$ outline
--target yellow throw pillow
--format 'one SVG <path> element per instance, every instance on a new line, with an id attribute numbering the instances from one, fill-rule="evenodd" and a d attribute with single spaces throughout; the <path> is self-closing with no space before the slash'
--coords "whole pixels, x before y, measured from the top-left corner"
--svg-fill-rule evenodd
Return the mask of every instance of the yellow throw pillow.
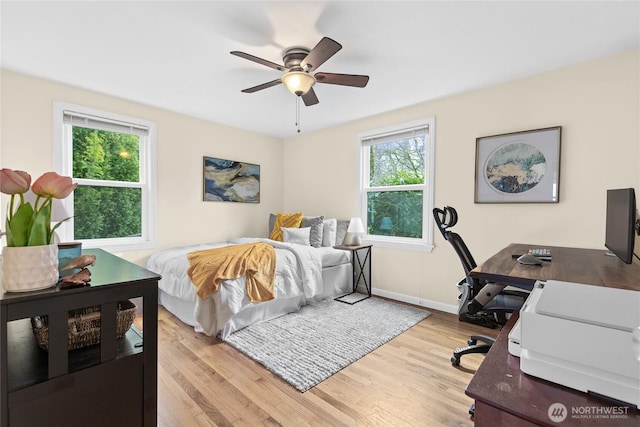
<path id="1" fill-rule="evenodd" d="M 289 214 L 278 213 L 275 220 L 273 229 L 270 234 L 270 239 L 279 241 L 283 241 L 283 236 L 282 227 L 289 228 L 299 228 L 303 218 L 303 213 L 299 213 Z"/>

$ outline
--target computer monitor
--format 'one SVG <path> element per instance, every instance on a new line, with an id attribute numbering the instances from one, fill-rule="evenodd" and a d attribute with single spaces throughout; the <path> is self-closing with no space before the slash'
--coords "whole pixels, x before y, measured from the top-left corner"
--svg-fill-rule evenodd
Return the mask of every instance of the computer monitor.
<path id="1" fill-rule="evenodd" d="M 635 235 L 636 213 L 636 202 L 634 188 L 626 188 L 624 189 L 615 189 L 607 190 L 606 221 L 606 228 L 605 245 L 610 251 L 624 262 L 628 264 L 633 263 Z"/>

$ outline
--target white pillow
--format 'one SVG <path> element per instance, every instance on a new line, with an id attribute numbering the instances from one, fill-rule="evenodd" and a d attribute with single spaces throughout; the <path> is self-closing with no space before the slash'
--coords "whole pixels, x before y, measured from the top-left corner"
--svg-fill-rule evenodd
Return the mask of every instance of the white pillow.
<path id="1" fill-rule="evenodd" d="M 337 219 L 333 218 L 334 219 L 327 219 L 323 221 L 323 234 L 322 247 L 331 247 L 336 245 Z"/>
<path id="2" fill-rule="evenodd" d="M 282 227 L 281 229 L 283 232 L 283 242 L 294 243 L 303 245 L 310 246 L 310 235 L 311 227 L 295 228 L 290 228 Z"/>

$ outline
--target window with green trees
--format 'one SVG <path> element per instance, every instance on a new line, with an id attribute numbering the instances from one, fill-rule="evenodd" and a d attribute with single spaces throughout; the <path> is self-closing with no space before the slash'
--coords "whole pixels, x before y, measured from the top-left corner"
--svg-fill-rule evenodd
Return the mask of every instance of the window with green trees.
<path id="1" fill-rule="evenodd" d="M 381 241 L 412 244 L 432 244 L 432 228 L 429 214 L 431 208 L 433 188 L 432 170 L 433 142 L 432 134 L 433 126 L 433 118 L 402 125 L 361 135 L 362 152 L 362 217 L 366 222 L 367 239 Z"/>
<path id="2" fill-rule="evenodd" d="M 155 125 L 153 123 L 66 104 L 56 103 L 56 118 L 60 118 L 58 143 L 60 149 L 59 168 L 62 174 L 71 176 L 78 186 L 71 197 L 64 200 L 66 206 L 73 216 L 63 230 L 63 240 L 77 240 L 88 243 L 88 247 L 95 246 L 105 247 L 114 246 L 130 249 L 150 247 L 155 239 L 154 225 L 155 221 L 155 177 L 153 171 Z"/>
<path id="3" fill-rule="evenodd" d="M 73 178 L 82 179 L 85 185 L 79 185 L 74 192 L 74 235 L 77 240 L 141 236 L 142 191 L 138 186 L 140 174 L 139 159 L 139 136 L 135 135 L 73 126 L 72 130 L 73 158 Z"/>

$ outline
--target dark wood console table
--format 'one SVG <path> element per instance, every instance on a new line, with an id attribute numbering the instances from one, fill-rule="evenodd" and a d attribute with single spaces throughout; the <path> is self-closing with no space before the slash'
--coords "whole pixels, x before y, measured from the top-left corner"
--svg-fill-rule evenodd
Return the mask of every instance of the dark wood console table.
<path id="1" fill-rule="evenodd" d="M 157 422 L 157 286 L 159 275 L 101 250 L 93 249 L 82 253 L 97 255 L 96 265 L 89 268 L 93 274 L 89 287 L 61 290 L 56 287 L 47 290 L 22 293 L 9 293 L 0 288 L 0 427 L 45 425 L 52 426 L 88 425 L 95 426 L 155 426 Z M 101 306 L 101 343 L 93 346 L 71 351 L 67 350 L 68 332 L 68 311 L 95 305 Z M 132 326 L 123 339 L 116 340 L 116 321 L 117 301 L 142 297 L 144 334 Z M 31 329 L 30 318 L 44 315 L 49 317 L 49 352 L 39 349 Z"/>

